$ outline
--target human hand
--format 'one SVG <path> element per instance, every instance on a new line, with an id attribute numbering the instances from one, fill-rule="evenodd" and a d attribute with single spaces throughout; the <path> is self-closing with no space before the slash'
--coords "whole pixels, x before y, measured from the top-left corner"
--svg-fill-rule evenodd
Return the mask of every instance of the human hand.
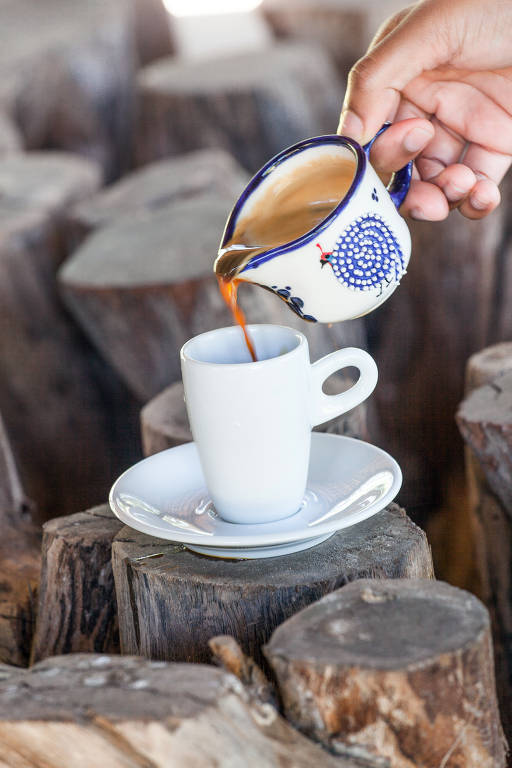
<path id="1" fill-rule="evenodd" d="M 378 172 L 391 173 L 415 158 L 414 178 L 401 212 L 418 219 L 442 220 L 454 206 L 470 219 L 482 218 L 496 208 L 500 201 L 499 184 L 512 162 L 512 3 L 499 0 L 423 0 L 392 17 L 380 29 L 365 56 L 357 62 L 350 74 L 338 132 L 365 144 L 387 120 L 395 123 L 374 144 L 370 160 Z"/>

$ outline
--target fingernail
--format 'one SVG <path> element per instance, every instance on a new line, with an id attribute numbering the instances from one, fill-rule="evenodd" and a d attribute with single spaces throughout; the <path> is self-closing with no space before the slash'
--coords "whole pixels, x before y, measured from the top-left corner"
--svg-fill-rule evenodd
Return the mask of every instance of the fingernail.
<path id="1" fill-rule="evenodd" d="M 488 208 L 490 204 L 490 202 L 489 201 L 485 201 L 475 196 L 470 196 L 470 202 L 471 206 L 477 210 L 484 210 Z"/>
<path id="2" fill-rule="evenodd" d="M 432 138 L 432 132 L 423 128 L 417 127 L 414 128 L 406 134 L 403 140 L 403 146 L 406 151 L 412 153 L 418 152 L 425 147 Z"/>
<path id="3" fill-rule="evenodd" d="M 355 113 L 350 110 L 346 110 L 341 113 L 338 129 L 338 134 L 348 136 L 356 140 L 360 140 L 363 134 L 363 124 L 360 118 Z"/>
<path id="4" fill-rule="evenodd" d="M 411 210 L 409 215 L 412 219 L 419 220 L 425 220 L 425 217 L 421 209 L 416 208 Z"/>

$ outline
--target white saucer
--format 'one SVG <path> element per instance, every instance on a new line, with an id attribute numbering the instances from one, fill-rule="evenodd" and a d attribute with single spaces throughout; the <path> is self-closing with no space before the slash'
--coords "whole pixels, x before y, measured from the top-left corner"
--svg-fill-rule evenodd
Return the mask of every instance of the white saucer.
<path id="1" fill-rule="evenodd" d="M 400 489 L 402 478 L 400 467 L 392 457 L 373 445 L 348 437 L 313 432 L 307 489 L 304 501 L 297 513 L 281 521 L 261 524 L 239 525 L 226 522 L 218 516 L 208 496 L 195 444 L 190 443 L 158 453 L 138 463 L 126 471 L 112 487 L 109 498 L 110 506 L 117 517 L 128 526 L 152 536 L 185 544 L 191 550 L 211 556 L 230 558 L 251 558 L 270 557 L 303 550 L 322 542 L 337 531 L 371 517 L 391 502 Z"/>

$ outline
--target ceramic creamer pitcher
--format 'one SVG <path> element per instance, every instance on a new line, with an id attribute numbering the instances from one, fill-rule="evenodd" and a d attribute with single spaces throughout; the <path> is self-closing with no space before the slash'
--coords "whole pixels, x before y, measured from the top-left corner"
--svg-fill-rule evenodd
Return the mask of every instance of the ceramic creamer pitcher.
<path id="1" fill-rule="evenodd" d="M 353 180 L 344 197 L 317 226 L 296 239 L 257 254 L 248 261 L 237 275 L 237 280 L 258 284 L 272 291 L 287 303 L 292 310 L 306 320 L 330 323 L 355 318 L 368 313 L 384 302 L 395 290 L 406 270 L 410 256 L 411 242 L 408 227 L 398 211 L 409 189 L 412 171 L 412 162 L 395 174 L 386 188 L 369 162 L 369 152 L 374 140 L 387 128 L 387 123 L 365 148 L 350 138 L 334 135 L 319 136 L 299 142 L 274 157 L 253 177 L 236 203 L 228 219 L 221 244 L 221 249 L 229 242 L 238 223 L 253 210 L 280 174 L 284 185 L 288 173 L 300 174 L 302 164 L 311 162 L 315 155 L 329 155 L 334 159 L 339 152 L 355 160 Z"/>

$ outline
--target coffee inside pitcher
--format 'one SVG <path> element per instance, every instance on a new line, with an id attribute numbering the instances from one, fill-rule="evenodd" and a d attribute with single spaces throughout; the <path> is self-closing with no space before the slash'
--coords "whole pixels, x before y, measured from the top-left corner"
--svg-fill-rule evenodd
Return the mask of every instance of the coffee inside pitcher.
<path id="1" fill-rule="evenodd" d="M 219 251 L 214 267 L 222 294 L 231 310 L 236 321 L 242 328 L 252 360 L 256 360 L 255 351 L 245 326 L 245 318 L 237 303 L 237 291 L 238 275 L 252 258 L 269 250 L 293 241 L 312 230 L 332 212 L 346 195 L 355 177 L 357 162 L 352 152 L 347 148 L 317 147 L 285 161 L 264 178 L 245 203 L 239 215 L 232 235 Z"/>
<path id="2" fill-rule="evenodd" d="M 249 197 L 238 217 L 233 234 L 220 250 L 215 265 L 215 271 L 218 277 L 226 281 L 234 280 L 252 258 L 266 251 L 296 240 L 316 227 L 334 210 L 347 193 L 355 176 L 357 164 L 355 157 L 348 148 L 319 147 L 304 151 L 299 157 L 286 160 L 271 173 Z"/>

